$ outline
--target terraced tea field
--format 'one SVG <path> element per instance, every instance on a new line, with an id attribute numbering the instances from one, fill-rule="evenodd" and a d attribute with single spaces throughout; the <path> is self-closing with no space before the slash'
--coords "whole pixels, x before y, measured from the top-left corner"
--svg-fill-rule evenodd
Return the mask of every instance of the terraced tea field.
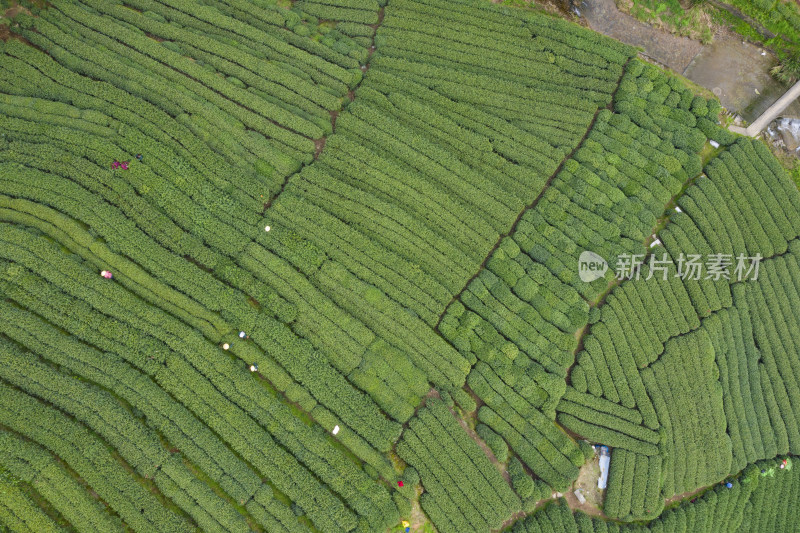
<path id="1" fill-rule="evenodd" d="M 57 0 L 13 12 L 0 59 L 0 531 L 180 531 L 353 532 L 413 531 L 641 531 L 637 521 L 656 531 L 789 531 L 800 485 L 790 457 L 800 450 L 800 193 L 762 142 L 737 137 L 718 126 L 719 102 L 697 96 L 678 78 L 636 57 L 636 50 L 551 15 L 474 0 Z M 594 451 L 589 443 L 611 446 L 611 465 L 601 517 L 573 513 L 564 500 L 542 506 L 556 492 L 567 492 Z M 594 252 L 610 267 L 586 282 L 580 267 L 582 252 Z M 697 280 L 686 275 L 687 257 L 715 258 Z M 700 158 L 710 139 L 723 145 L 709 161 Z M 713 486 L 689 502 L 675 496 Z M 626 259 L 635 258 L 626 277 L 616 275 Z"/>

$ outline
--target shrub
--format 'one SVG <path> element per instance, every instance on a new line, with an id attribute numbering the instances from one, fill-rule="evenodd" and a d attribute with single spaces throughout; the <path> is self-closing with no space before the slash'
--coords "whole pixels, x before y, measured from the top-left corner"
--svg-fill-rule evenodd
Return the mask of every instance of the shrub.
<path id="1" fill-rule="evenodd" d="M 487 445 L 499 462 L 507 462 L 509 453 L 508 446 L 504 440 L 488 426 L 484 424 L 478 424 L 476 427 L 476 431 L 478 435 Z"/>

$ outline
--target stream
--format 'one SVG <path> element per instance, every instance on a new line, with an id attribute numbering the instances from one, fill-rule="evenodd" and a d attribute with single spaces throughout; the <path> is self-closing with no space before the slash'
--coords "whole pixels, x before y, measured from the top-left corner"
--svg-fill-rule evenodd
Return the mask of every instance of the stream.
<path id="1" fill-rule="evenodd" d="M 788 152 L 797 155 L 800 147 L 800 119 L 787 117 L 779 117 L 768 126 L 765 132 L 768 137 L 775 146 L 782 147 Z"/>

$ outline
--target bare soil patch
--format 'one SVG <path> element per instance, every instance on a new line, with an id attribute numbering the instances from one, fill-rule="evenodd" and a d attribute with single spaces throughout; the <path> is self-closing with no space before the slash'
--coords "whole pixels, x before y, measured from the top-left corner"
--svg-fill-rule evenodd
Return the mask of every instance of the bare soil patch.
<path id="1" fill-rule="evenodd" d="M 565 493 L 564 496 L 572 510 L 579 510 L 589 515 L 605 518 L 600 508 L 604 498 L 604 492 L 597 487 L 597 482 L 600 475 L 599 458 L 596 454 L 592 459 L 583 465 L 580 470 L 578 478 L 573 484 L 569 492 Z M 574 492 L 577 489 L 581 489 L 583 495 L 586 499 L 585 503 L 581 504 Z"/>

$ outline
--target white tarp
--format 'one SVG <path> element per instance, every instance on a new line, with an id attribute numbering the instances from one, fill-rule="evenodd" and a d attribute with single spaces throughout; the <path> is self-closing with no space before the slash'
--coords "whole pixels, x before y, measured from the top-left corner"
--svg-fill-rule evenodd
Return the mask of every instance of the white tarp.
<path id="1" fill-rule="evenodd" d="M 609 470 L 610 460 L 610 454 L 609 450 L 607 446 L 600 446 L 600 456 L 599 463 L 601 474 L 598 480 L 598 488 L 602 490 L 606 488 Z"/>

